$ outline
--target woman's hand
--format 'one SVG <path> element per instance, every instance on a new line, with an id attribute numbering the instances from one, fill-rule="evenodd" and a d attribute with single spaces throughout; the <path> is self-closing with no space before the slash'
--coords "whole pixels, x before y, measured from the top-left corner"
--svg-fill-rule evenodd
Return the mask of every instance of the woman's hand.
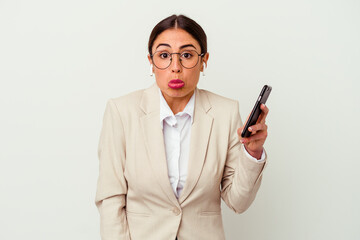
<path id="1" fill-rule="evenodd" d="M 263 151 L 263 146 L 265 141 L 267 137 L 267 126 L 265 123 L 266 117 L 269 111 L 269 109 L 263 104 L 261 104 L 260 108 L 262 111 L 255 125 L 250 126 L 248 130 L 251 132 L 251 136 L 246 138 L 241 138 L 241 133 L 243 129 L 246 124 L 245 124 L 240 128 L 237 131 L 239 137 L 239 141 L 244 144 L 244 146 L 248 153 L 254 157 L 258 159 L 260 159 Z"/>

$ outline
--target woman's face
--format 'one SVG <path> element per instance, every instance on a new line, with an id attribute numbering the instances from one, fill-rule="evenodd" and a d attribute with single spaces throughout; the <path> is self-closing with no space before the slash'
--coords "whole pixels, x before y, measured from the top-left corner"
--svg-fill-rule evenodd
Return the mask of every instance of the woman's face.
<path id="1" fill-rule="evenodd" d="M 189 69 L 183 67 L 180 63 L 179 55 L 177 54 L 172 55 L 172 60 L 170 66 L 165 69 L 159 69 L 153 65 L 153 71 L 155 75 L 156 81 L 166 100 L 189 100 L 195 89 L 199 80 L 200 73 L 203 69 L 203 62 L 207 63 L 208 58 L 208 54 L 207 52 L 202 60 L 200 56 L 196 67 Z M 166 51 L 169 53 L 177 53 L 182 52 L 185 50 L 194 50 L 198 53 L 201 54 L 201 49 L 199 44 L 189 33 L 182 29 L 168 29 L 157 36 L 152 47 L 152 51 L 153 55 L 157 51 Z M 154 65 L 152 62 L 150 55 L 148 55 L 149 62 Z"/>

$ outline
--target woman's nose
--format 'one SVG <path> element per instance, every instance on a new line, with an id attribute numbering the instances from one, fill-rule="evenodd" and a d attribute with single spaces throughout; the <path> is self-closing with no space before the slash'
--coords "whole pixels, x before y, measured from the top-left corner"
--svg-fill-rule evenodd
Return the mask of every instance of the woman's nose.
<path id="1" fill-rule="evenodd" d="M 177 73 L 181 71 L 182 67 L 180 61 L 181 61 L 179 56 L 176 54 L 175 53 L 172 57 L 171 68 L 172 72 L 177 72 Z"/>

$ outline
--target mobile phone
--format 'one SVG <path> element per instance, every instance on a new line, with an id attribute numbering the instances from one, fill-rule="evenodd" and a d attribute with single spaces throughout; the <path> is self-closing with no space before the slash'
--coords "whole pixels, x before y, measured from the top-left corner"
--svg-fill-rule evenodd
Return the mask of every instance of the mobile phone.
<path id="1" fill-rule="evenodd" d="M 267 100 L 272 89 L 272 87 L 268 85 L 264 85 L 264 86 L 261 91 L 259 97 L 258 97 L 254 107 L 253 108 L 248 120 L 241 134 L 241 137 L 248 137 L 252 134 L 251 133 L 248 129 L 248 128 L 256 123 L 262 110 L 260 108 L 261 104 L 265 104 Z"/>

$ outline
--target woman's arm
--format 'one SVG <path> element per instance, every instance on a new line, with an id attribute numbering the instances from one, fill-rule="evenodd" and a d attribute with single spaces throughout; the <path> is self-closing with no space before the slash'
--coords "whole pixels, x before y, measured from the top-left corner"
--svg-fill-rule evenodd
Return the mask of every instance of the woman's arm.
<path id="1" fill-rule="evenodd" d="M 237 213 L 242 213 L 251 205 L 261 184 L 262 174 L 267 161 L 259 163 L 247 157 L 240 143 L 237 131 L 242 125 L 239 112 L 238 102 L 235 103 L 233 114 L 234 112 L 231 122 L 231 128 L 227 156 L 221 186 L 221 197 L 232 210 Z"/>
<path id="2" fill-rule="evenodd" d="M 100 137 L 98 152 L 99 162 L 99 175 L 95 202 L 100 214 L 100 228 L 102 240 L 111 240 L 130 239 L 125 209 L 126 204 L 127 184 L 124 174 L 125 162 L 125 140 L 123 124 L 116 106 L 112 100 L 109 100 L 107 104 L 103 120 L 103 125 Z"/>

